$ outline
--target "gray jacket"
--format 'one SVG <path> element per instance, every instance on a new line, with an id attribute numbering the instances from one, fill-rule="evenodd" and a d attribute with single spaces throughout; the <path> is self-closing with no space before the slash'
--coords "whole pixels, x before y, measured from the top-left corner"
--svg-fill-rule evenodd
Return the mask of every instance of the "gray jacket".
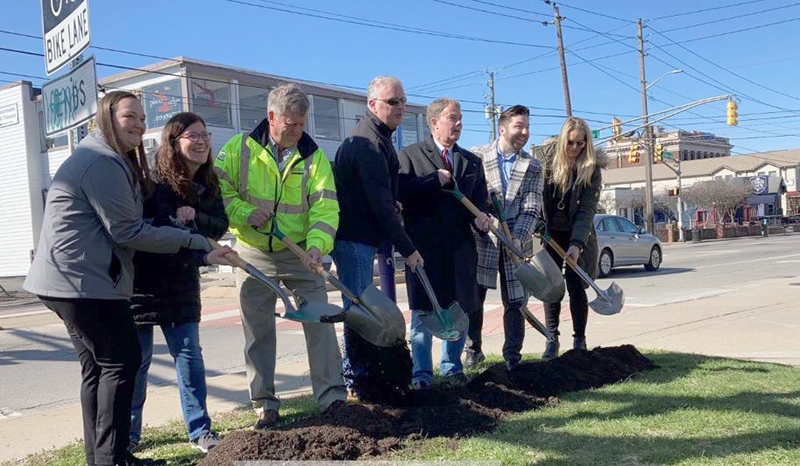
<path id="1" fill-rule="evenodd" d="M 56 298 L 127 299 L 132 296 L 133 270 L 132 260 L 135 250 L 165 253 L 174 253 L 189 242 L 189 231 L 170 227 L 153 227 L 142 220 L 143 205 L 141 192 L 135 186 L 132 172 L 121 156 L 114 152 L 98 130 L 84 139 L 56 173 L 48 193 L 40 239 L 33 263 L 24 284 L 24 289 L 38 295 Z"/>

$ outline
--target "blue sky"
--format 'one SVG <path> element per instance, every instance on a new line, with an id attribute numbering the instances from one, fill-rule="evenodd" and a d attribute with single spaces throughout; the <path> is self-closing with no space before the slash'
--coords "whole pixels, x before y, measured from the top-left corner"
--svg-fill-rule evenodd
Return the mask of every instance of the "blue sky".
<path id="1" fill-rule="evenodd" d="M 565 115 L 555 27 L 540 24 L 552 20 L 552 7 L 539 0 L 407 0 L 403 2 L 368 1 L 268 0 L 142 0 L 135 2 L 91 0 L 92 45 L 164 57 L 186 56 L 278 75 L 363 88 L 375 74 L 399 76 L 412 102 L 427 104 L 431 97 L 448 96 L 461 100 L 465 110 L 465 131 L 460 142 L 467 147 L 488 141 L 490 127 L 481 110 L 488 94 L 486 70 L 496 71 L 496 99 L 502 105 L 530 105 L 532 143 L 557 133 Z M 654 112 L 695 100 L 731 93 L 740 99 L 738 128 L 725 126 L 725 101 L 678 115 L 664 123 L 667 129 L 700 130 L 731 138 L 735 154 L 800 147 L 800 51 L 795 47 L 800 41 L 800 3 L 789 0 L 683 1 L 571 1 L 559 4 L 563 21 L 573 113 L 587 119 L 592 127 L 608 126 L 613 115 L 625 120 L 641 114 L 635 19 L 645 20 L 647 82 L 673 69 L 683 69 L 684 73 L 665 77 L 650 89 L 649 111 Z M 42 40 L 11 35 L 6 32 L 42 36 L 40 1 L 3 0 L 0 47 L 42 53 Z M 43 58 L 0 50 L 0 80 L 28 79 L 40 86 L 44 79 L 22 78 L 8 73 L 45 77 Z M 91 48 L 98 62 L 141 67 L 158 60 Z M 119 71 L 98 65 L 100 78 Z"/>

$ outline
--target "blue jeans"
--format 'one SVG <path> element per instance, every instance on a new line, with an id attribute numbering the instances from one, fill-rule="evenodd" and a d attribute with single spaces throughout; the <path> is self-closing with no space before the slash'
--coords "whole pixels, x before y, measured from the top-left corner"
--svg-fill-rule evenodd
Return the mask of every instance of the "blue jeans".
<path id="1" fill-rule="evenodd" d="M 207 390 L 202 350 L 199 341 L 199 322 L 162 325 L 161 328 L 174 361 L 177 374 L 177 381 L 184 419 L 190 440 L 194 440 L 206 433 L 210 432 L 211 422 L 206 405 Z M 140 366 L 136 378 L 131 413 L 130 442 L 138 444 L 141 438 L 142 422 L 142 413 L 147 391 L 147 374 L 152 360 L 153 346 L 153 326 L 143 326 L 137 328 L 142 353 Z"/>
<path id="2" fill-rule="evenodd" d="M 374 258 L 377 252 L 377 248 L 363 243 L 341 240 L 336 240 L 334 249 L 331 255 L 336 265 L 338 278 L 352 293 L 358 296 L 373 282 L 373 268 Z M 348 389 L 353 390 L 353 377 L 359 375 L 363 369 L 359 367 L 358 361 L 352 361 L 349 356 L 350 352 L 349 348 L 357 344 L 363 344 L 363 339 L 345 323 L 344 330 L 344 355 L 342 360 L 345 383 Z M 344 310 L 348 310 L 352 303 L 346 296 L 342 295 Z"/>
<path id="3" fill-rule="evenodd" d="M 410 331 L 413 371 L 413 383 L 423 382 L 431 384 L 433 379 L 432 346 L 432 335 L 424 326 L 419 316 L 421 311 L 412 310 L 412 317 Z M 460 357 L 466 341 L 466 331 L 455 341 L 442 341 L 442 358 L 440 364 L 440 371 L 443 376 L 451 376 L 464 372 Z"/>

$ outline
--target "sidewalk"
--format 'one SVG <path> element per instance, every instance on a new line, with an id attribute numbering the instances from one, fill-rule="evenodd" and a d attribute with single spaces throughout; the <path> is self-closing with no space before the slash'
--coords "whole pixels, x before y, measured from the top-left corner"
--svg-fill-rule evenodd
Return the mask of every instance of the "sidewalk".
<path id="1" fill-rule="evenodd" d="M 659 306 L 626 307 L 622 313 L 612 316 L 590 315 L 587 339 L 590 347 L 632 344 L 638 348 L 695 353 L 800 366 L 800 348 L 797 344 L 797 334 L 800 329 L 794 309 L 800 296 L 800 282 L 787 278 L 702 299 Z M 0 461 L 8 461 L 45 448 L 58 447 L 81 436 L 80 408 L 78 405 L 30 416 L 0 419 Z M 244 373 L 208 378 L 209 393 L 208 404 L 210 413 L 226 411 L 249 403 Z M 177 388 L 169 386 L 149 391 L 145 419 L 146 424 L 159 425 L 182 417 Z M 310 384 L 307 362 L 277 367 L 276 382 L 280 396 L 285 397 L 310 392 Z M 484 344 L 486 353 L 500 354 L 503 342 L 502 327 L 502 308 L 495 307 L 487 311 Z M 529 327 L 522 352 L 538 354 L 543 350 L 544 342 L 541 336 Z M 562 321 L 562 351 L 571 347 L 571 323 Z M 537 317 L 542 318 L 541 305 L 531 307 Z M 435 359 L 441 345 L 434 344 Z M 569 316 L 569 312 L 564 312 L 562 319 Z"/>

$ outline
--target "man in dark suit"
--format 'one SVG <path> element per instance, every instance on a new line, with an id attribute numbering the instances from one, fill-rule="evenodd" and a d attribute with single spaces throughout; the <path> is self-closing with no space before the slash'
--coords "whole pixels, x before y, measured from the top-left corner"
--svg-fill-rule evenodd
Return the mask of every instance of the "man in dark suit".
<path id="1" fill-rule="evenodd" d="M 460 103 L 452 99 L 440 98 L 431 103 L 427 110 L 427 119 L 432 133 L 430 138 L 406 148 L 399 154 L 400 170 L 400 196 L 407 233 L 425 260 L 425 267 L 439 303 L 446 306 L 456 300 L 468 314 L 479 308 L 477 281 L 477 252 L 472 230 L 487 231 L 492 218 L 485 213 L 475 219 L 448 190 L 453 188 L 454 180 L 465 196 L 481 209 L 487 209 L 487 190 L 483 167 L 480 159 L 456 144 L 461 134 L 462 124 Z M 416 275 L 407 266 L 406 278 L 412 321 L 410 330 L 413 365 L 413 384 L 415 389 L 424 389 L 432 384 L 433 374 L 431 349 L 432 337 L 419 318 L 420 312 L 432 312 L 432 306 Z M 440 370 L 453 387 L 466 383 L 460 358 L 465 342 L 465 334 L 456 341 L 443 342 Z"/>

